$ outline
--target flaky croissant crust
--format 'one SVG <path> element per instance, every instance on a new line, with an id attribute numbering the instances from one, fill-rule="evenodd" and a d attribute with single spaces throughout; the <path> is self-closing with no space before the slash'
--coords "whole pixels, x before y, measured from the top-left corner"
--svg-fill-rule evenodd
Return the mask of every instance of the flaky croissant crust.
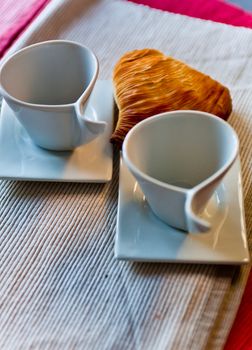
<path id="1" fill-rule="evenodd" d="M 199 110 L 212 113 L 226 120 L 232 111 L 232 102 L 228 89 L 210 77 L 194 69 L 182 62 L 171 57 L 167 57 L 157 50 L 151 49 L 141 49 L 127 53 L 119 60 L 114 69 L 113 76 L 114 92 L 115 98 L 119 111 L 119 115 L 116 128 L 111 138 L 111 142 L 116 144 L 120 147 L 128 131 L 138 122 L 148 117 L 162 112 L 182 109 L 189 110 Z"/>

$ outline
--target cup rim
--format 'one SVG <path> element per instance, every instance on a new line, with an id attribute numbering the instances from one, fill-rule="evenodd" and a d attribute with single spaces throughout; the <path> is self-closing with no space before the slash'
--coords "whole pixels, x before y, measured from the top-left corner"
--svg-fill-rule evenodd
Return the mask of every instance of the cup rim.
<path id="1" fill-rule="evenodd" d="M 219 117 L 215 115 L 210 113 L 197 110 L 176 110 L 162 113 L 149 117 L 141 121 L 131 128 L 127 134 L 123 142 L 122 149 L 122 156 L 124 161 L 130 170 L 140 176 L 147 181 L 163 187 L 168 189 L 172 189 L 184 193 L 188 193 L 188 191 L 195 192 L 199 191 L 199 189 L 218 178 L 224 172 L 230 168 L 238 156 L 239 152 L 239 140 L 236 132 L 231 125 Z M 130 140 L 133 135 L 140 129 L 144 126 L 152 123 L 165 117 L 169 119 L 174 118 L 178 118 L 180 114 L 195 115 L 200 116 L 206 118 L 214 118 L 218 122 L 228 128 L 232 133 L 235 140 L 235 145 L 227 162 L 218 170 L 215 173 L 192 188 L 188 189 L 177 186 L 172 184 L 166 183 L 146 174 L 133 164 L 128 155 L 128 149 Z"/>
<path id="2" fill-rule="evenodd" d="M 3 61 L 0 66 L 0 93 L 3 97 L 15 102 L 17 104 L 24 106 L 40 109 L 53 109 L 51 108 L 57 109 L 62 108 L 71 107 L 80 102 L 86 94 L 89 95 L 94 84 L 98 76 L 99 70 L 99 62 L 97 57 L 95 53 L 88 47 L 78 42 L 69 40 L 48 40 L 29 45 L 15 52 L 3 59 Z M 77 99 L 75 102 L 64 104 L 37 104 L 24 101 L 19 99 L 15 97 L 6 90 L 2 84 L 1 81 L 2 72 L 4 68 L 13 58 L 18 56 L 27 51 L 31 50 L 36 47 L 48 45 L 57 45 L 60 44 L 64 44 L 72 46 L 76 46 L 83 49 L 87 50 L 94 60 L 96 65 L 95 69 L 95 73 L 86 89 L 83 92 Z"/>

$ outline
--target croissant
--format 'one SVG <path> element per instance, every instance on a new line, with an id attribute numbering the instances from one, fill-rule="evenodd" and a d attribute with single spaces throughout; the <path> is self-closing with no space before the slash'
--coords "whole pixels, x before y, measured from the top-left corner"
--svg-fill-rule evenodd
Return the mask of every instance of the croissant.
<path id="1" fill-rule="evenodd" d="M 113 73 L 114 97 L 119 110 L 119 114 L 116 127 L 111 137 L 111 142 L 115 144 L 120 148 L 127 133 L 132 127 L 140 121 L 150 116 L 167 111 L 180 110 L 200 110 L 214 114 L 226 120 L 232 111 L 232 100 L 228 89 L 210 77 L 196 70 L 184 63 L 171 57 L 166 56 L 159 51 L 152 49 L 144 49 L 140 50 L 135 50 L 122 56 L 115 66 Z"/>

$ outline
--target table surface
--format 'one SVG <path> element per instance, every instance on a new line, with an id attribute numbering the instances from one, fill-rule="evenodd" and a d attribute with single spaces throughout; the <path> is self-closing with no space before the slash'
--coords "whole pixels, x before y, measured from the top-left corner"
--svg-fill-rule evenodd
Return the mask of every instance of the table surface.
<path id="1" fill-rule="evenodd" d="M 252 1 L 250 0 L 229 0 L 229 2 L 240 6 L 246 10 L 251 11 L 252 11 Z"/>

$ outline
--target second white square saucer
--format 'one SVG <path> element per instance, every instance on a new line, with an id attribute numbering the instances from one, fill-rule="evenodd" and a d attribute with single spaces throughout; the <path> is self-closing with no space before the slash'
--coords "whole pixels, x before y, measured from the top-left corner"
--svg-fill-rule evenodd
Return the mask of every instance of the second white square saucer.
<path id="1" fill-rule="evenodd" d="M 240 162 L 238 158 L 210 200 L 204 212 L 204 218 L 211 223 L 211 229 L 206 233 L 187 233 L 171 227 L 157 218 L 152 212 L 138 184 L 122 161 L 120 166 L 119 199 L 117 218 L 117 226 L 115 244 L 115 258 L 125 260 L 157 262 L 224 264 L 239 264 L 248 263 L 250 259 L 249 255 L 244 216 L 242 187 L 241 180 Z"/>

